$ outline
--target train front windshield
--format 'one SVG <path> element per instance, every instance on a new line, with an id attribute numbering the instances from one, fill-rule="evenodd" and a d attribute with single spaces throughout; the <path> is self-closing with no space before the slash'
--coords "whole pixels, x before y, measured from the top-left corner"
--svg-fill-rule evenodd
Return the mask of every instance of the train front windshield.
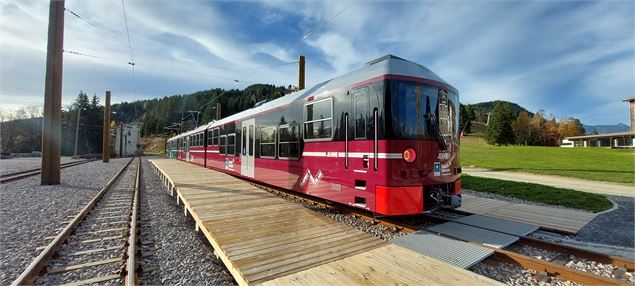
<path id="1" fill-rule="evenodd" d="M 419 83 L 396 80 L 391 80 L 387 101 L 391 103 L 391 109 L 390 107 L 392 125 L 390 137 L 397 139 L 415 139 L 442 140 L 447 144 L 454 141 L 457 138 L 459 130 L 458 121 L 458 111 L 459 105 L 458 96 L 453 90 L 447 90 L 425 84 Z"/>

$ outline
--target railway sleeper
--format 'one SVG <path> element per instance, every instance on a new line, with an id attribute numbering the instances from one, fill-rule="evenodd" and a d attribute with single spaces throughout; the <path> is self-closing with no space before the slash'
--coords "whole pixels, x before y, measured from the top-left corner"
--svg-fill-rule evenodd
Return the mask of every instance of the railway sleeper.
<path id="1" fill-rule="evenodd" d="M 62 267 L 50 268 L 46 270 L 46 273 L 49 274 L 63 273 L 64 272 L 72 271 L 88 267 L 97 266 L 114 263 L 125 261 L 123 257 L 117 257 L 119 258 L 115 258 L 97 261 L 79 264 L 69 265 Z"/>

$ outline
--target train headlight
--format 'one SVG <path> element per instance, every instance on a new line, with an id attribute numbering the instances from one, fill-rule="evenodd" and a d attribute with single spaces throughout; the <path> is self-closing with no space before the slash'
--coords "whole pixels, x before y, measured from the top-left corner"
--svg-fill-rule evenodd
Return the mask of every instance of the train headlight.
<path id="1" fill-rule="evenodd" d="M 412 148 L 406 148 L 403 152 L 402 156 L 405 161 L 409 163 L 414 162 L 416 158 L 416 153 L 414 149 Z"/>

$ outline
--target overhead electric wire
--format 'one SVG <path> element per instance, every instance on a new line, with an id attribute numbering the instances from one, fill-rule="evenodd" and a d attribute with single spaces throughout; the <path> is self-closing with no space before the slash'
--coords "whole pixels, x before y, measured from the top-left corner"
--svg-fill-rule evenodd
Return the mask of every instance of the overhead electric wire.
<path id="1" fill-rule="evenodd" d="M 285 51 L 287 51 L 310 36 L 313 33 L 319 29 L 325 24 L 323 23 L 318 25 L 307 33 L 305 34 L 286 48 Z M 358 0 L 353 0 L 351 3 L 332 16 L 326 23 L 330 22 L 332 21 L 342 13 L 355 4 Z"/>
<path id="2" fill-rule="evenodd" d="M 136 101 L 137 97 L 136 96 L 136 92 L 135 71 L 135 65 L 133 49 L 131 43 L 129 30 L 127 21 L 127 17 L 126 12 L 124 0 L 122 0 L 122 5 L 124 20 L 129 49 L 131 62 L 128 63 L 132 66 L 132 81 L 133 93 L 133 97 Z M 135 118 L 137 118 L 137 109 L 135 104 L 134 106 Z"/>

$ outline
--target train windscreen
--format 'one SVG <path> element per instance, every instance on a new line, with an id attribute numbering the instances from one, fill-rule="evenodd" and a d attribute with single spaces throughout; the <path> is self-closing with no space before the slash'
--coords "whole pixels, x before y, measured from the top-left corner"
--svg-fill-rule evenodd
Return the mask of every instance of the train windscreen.
<path id="1" fill-rule="evenodd" d="M 424 84 L 412 82 L 393 80 L 390 85 L 389 98 L 389 102 L 391 103 L 392 137 L 396 139 L 423 139 L 438 140 L 444 143 L 444 145 L 448 144 L 457 138 L 459 128 L 458 123 L 458 113 L 459 105 L 458 96 L 453 90 L 447 90 Z"/>

